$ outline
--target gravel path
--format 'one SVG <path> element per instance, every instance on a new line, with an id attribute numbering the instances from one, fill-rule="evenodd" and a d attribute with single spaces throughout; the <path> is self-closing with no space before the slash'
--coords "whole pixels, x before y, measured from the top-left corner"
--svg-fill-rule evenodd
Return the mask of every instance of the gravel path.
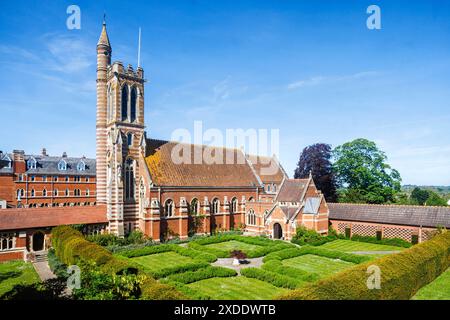
<path id="1" fill-rule="evenodd" d="M 47 280 L 56 278 L 56 277 L 50 269 L 47 261 L 43 261 L 41 262 L 37 262 L 33 263 L 34 268 L 39 276 L 41 280 L 43 282 Z"/>
<path id="2" fill-rule="evenodd" d="M 211 265 L 217 266 L 224 267 L 236 270 L 239 275 L 240 275 L 240 270 L 244 268 L 253 267 L 260 267 L 263 263 L 262 261 L 263 257 L 259 257 L 261 258 L 256 258 L 248 259 L 246 260 L 250 263 L 246 264 L 241 264 L 237 266 L 233 265 L 232 263 L 234 259 L 232 258 L 220 258 L 215 262 Z"/>

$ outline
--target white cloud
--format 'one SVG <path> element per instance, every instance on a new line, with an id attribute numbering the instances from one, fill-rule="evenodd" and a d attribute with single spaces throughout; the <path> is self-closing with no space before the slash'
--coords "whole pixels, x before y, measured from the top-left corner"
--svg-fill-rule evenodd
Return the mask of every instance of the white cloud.
<path id="1" fill-rule="evenodd" d="M 353 74 L 341 76 L 318 76 L 312 77 L 308 79 L 296 81 L 288 84 L 287 89 L 292 90 L 308 86 L 315 86 L 320 85 L 324 83 L 334 83 L 338 82 L 356 80 L 364 78 L 378 75 L 380 73 L 373 71 L 367 71 L 365 72 L 361 72 Z"/>

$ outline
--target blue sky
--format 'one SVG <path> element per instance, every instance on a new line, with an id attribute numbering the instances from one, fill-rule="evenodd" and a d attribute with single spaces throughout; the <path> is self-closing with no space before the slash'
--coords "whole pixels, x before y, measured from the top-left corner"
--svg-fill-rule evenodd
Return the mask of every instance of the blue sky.
<path id="1" fill-rule="evenodd" d="M 204 128 L 253 128 L 280 129 L 280 159 L 291 176 L 302 148 L 312 143 L 325 142 L 334 146 L 362 137 L 375 141 L 388 155 L 390 164 L 401 172 L 404 184 L 450 185 L 450 2 L 441 0 L 431 1 L 231 1 L 31 1 L 17 0 L 0 2 L 0 60 L 2 71 L 0 78 L 1 150 L 23 149 L 28 153 L 37 153 L 45 146 L 50 154 L 61 154 L 95 156 L 95 47 L 100 32 L 103 12 L 107 14 L 108 30 L 113 50 L 113 59 L 136 65 L 138 28 L 142 26 L 142 62 L 147 80 L 145 95 L 147 132 L 150 137 L 168 139 L 176 128 L 193 129 L 194 120 L 202 120 Z M 381 7 L 382 30 L 369 30 L 366 26 L 366 9 L 372 3 Z M 66 9 L 73 3 L 81 8 L 81 30 L 68 30 L 66 26 Z"/>

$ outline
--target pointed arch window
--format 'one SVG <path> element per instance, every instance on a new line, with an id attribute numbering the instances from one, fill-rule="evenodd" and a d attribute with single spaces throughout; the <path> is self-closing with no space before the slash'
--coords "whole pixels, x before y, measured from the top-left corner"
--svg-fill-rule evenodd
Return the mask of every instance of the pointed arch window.
<path id="1" fill-rule="evenodd" d="M 135 181 L 134 174 L 134 162 L 132 159 L 128 158 L 126 161 L 125 166 L 125 198 L 129 200 L 129 199 L 133 199 L 135 198 L 134 185 Z"/>
<path id="2" fill-rule="evenodd" d="M 36 159 L 34 157 L 30 157 L 27 161 L 27 168 L 28 170 L 32 169 L 36 169 Z"/>
<path id="3" fill-rule="evenodd" d="M 127 120 L 128 116 L 128 89 L 127 85 L 124 85 L 122 89 L 121 96 L 121 120 L 123 121 Z"/>
<path id="4" fill-rule="evenodd" d="M 238 210 L 238 201 L 236 197 L 234 197 L 231 202 L 230 211 L 230 213 L 236 213 Z"/>
<path id="5" fill-rule="evenodd" d="M 256 225 L 256 217 L 255 213 L 253 209 L 250 209 L 247 215 L 247 224 L 250 225 Z"/>
<path id="6" fill-rule="evenodd" d="M 35 191 L 33 188 L 31 191 L 31 197 L 35 197 Z"/>
<path id="7" fill-rule="evenodd" d="M 220 203 L 218 198 L 214 198 L 211 204 L 211 214 L 215 214 L 219 213 L 219 211 Z"/>
<path id="8" fill-rule="evenodd" d="M 107 117 L 108 121 L 112 121 L 113 117 L 113 98 L 111 86 L 108 86 L 108 90 L 107 107 Z"/>
<path id="9" fill-rule="evenodd" d="M 199 213 L 199 202 L 197 198 L 195 198 L 191 201 L 190 210 L 191 215 L 198 215 Z"/>
<path id="10" fill-rule="evenodd" d="M 46 197 L 47 195 L 47 190 L 45 189 L 43 189 L 42 194 L 43 197 Z"/>
<path id="11" fill-rule="evenodd" d="M 131 90 L 130 99 L 130 120 L 131 122 L 135 122 L 136 118 L 136 103 L 137 95 L 136 88 L 133 86 Z"/>
<path id="12" fill-rule="evenodd" d="M 174 203 L 172 199 L 167 199 L 169 200 L 166 200 L 164 208 L 164 216 L 168 217 L 172 217 L 174 214 Z"/>

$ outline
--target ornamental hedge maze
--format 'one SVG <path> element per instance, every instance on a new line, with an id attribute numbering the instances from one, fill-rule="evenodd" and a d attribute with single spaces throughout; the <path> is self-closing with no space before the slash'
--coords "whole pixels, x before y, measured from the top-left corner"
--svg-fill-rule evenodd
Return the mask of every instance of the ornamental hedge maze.
<path id="1" fill-rule="evenodd" d="M 89 241 L 79 232 L 66 225 L 53 230 L 52 243 L 54 250 L 49 257 L 50 268 L 61 278 L 68 277 L 64 270 L 69 265 L 77 264 L 82 270 L 82 288 L 74 291 L 73 299 L 161 299 L 170 300 L 179 299 L 212 300 L 229 299 L 233 300 L 286 299 L 422 299 L 449 297 L 442 294 L 440 288 L 448 288 L 448 271 L 450 254 L 450 232 L 445 232 L 428 241 L 409 248 L 344 239 L 329 241 L 320 245 L 301 245 L 260 237 L 243 236 L 239 234 L 225 234 L 195 238 L 183 243 L 147 243 L 120 250 L 114 253 L 101 246 Z M 368 271 L 372 265 L 380 269 L 381 289 L 368 289 Z M 233 265 L 232 253 L 240 252 L 247 262 L 238 266 Z"/>

